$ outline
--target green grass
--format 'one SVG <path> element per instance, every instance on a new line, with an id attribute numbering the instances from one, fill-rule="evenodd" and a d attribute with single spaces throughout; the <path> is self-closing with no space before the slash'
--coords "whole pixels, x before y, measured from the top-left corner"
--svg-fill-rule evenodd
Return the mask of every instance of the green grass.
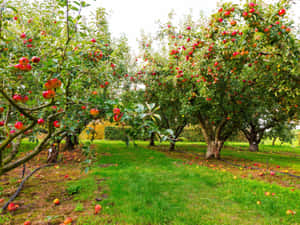
<path id="1" fill-rule="evenodd" d="M 169 158 L 162 153 L 146 149 L 142 147 L 127 147 L 121 142 L 98 141 L 97 146 L 97 151 L 104 154 L 99 154 L 99 158 L 89 175 L 86 179 L 73 182 L 68 186 L 79 187 L 80 191 L 73 196 L 77 200 L 85 200 L 94 199 L 104 193 L 109 196 L 101 202 L 103 210 L 100 216 L 93 215 L 81 217 L 77 220 L 77 224 L 95 225 L 104 224 L 167 224 L 177 225 L 216 224 L 297 224 L 300 220 L 300 190 L 293 192 L 286 188 L 254 180 L 238 178 L 234 179 L 232 173 L 213 170 L 207 167 L 182 165 L 182 161 Z M 285 215 L 288 209 L 296 210 L 297 215 Z M 275 196 L 265 196 L 265 191 L 277 193 Z M 100 167 L 101 164 L 118 164 L 118 166 Z M 101 178 L 106 178 L 106 180 L 99 182 Z M 255 203 L 261 201 L 260 206 Z M 223 154 L 229 154 L 225 150 Z"/>
<path id="2" fill-rule="evenodd" d="M 248 144 L 246 143 L 242 143 L 228 142 L 222 150 L 221 156 L 226 159 L 242 159 L 249 160 L 254 162 L 265 163 L 269 164 L 270 166 L 274 166 L 279 165 L 284 167 L 288 167 L 299 172 L 300 172 L 300 147 L 293 147 L 287 144 L 283 146 L 260 145 L 260 152 L 251 152 L 247 150 Z M 176 145 L 177 150 L 180 150 L 188 152 L 192 152 L 204 155 L 206 148 L 206 144 L 201 142 L 180 142 Z M 140 146 L 146 147 L 148 143 L 144 142 L 139 142 Z M 159 145 L 165 146 L 169 145 L 168 143 L 163 143 Z"/>

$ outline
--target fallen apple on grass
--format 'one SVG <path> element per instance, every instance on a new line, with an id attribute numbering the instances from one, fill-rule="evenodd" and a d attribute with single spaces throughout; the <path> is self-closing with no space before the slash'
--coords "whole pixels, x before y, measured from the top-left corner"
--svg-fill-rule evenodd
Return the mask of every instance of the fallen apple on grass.
<path id="1" fill-rule="evenodd" d="M 73 221 L 71 217 L 67 217 L 69 218 L 66 218 L 63 224 L 72 224 L 72 220 Z"/>
<path id="2" fill-rule="evenodd" d="M 286 211 L 286 214 L 289 215 L 295 215 L 296 213 L 296 211 L 290 210 L 290 209 Z"/>
<path id="3" fill-rule="evenodd" d="M 101 211 L 102 207 L 102 206 L 97 204 L 95 207 L 95 214 L 97 214 Z"/>
<path id="4" fill-rule="evenodd" d="M 54 199 L 53 203 L 56 205 L 59 205 L 60 203 L 59 199 L 55 198 L 57 199 Z"/>

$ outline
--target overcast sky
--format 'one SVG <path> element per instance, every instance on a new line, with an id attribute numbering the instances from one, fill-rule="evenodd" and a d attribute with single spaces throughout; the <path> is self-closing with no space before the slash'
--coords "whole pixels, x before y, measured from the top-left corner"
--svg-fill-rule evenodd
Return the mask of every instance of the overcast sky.
<path id="1" fill-rule="evenodd" d="M 202 10 L 206 15 L 216 8 L 218 0 L 142 0 L 98 0 L 94 1 L 90 0 L 89 2 L 93 5 L 89 10 L 93 10 L 98 6 L 105 7 L 110 14 L 109 19 L 109 26 L 113 37 L 117 37 L 123 33 L 128 37 L 129 45 L 134 49 L 138 48 L 136 39 L 140 37 L 142 28 L 147 33 L 153 33 L 158 29 L 154 22 L 159 19 L 163 22 L 167 20 L 167 15 L 173 8 L 177 16 L 181 17 L 185 14 L 189 13 L 192 8 L 193 12 L 193 16 L 198 16 Z M 298 16 L 294 16 L 299 24 L 300 6 L 300 0 L 294 0 L 297 2 L 293 9 L 293 14 L 298 14 Z M 241 0 L 232 0 L 232 2 L 239 3 Z M 271 1 L 273 0 L 266 0 Z"/>

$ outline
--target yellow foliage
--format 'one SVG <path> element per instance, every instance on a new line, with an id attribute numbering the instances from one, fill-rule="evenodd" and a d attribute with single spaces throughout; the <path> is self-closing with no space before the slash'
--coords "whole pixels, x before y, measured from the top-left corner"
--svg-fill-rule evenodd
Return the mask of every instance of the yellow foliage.
<path id="1" fill-rule="evenodd" d="M 91 139 L 93 136 L 94 134 L 94 139 L 100 140 L 106 138 L 104 137 L 105 131 L 105 127 L 110 126 L 115 126 L 115 123 L 112 123 L 108 121 L 93 121 L 86 127 L 80 135 L 79 137 L 82 141 L 83 140 Z M 88 134 L 87 131 L 89 128 L 90 130 L 90 132 Z M 95 134 L 94 132 L 95 130 Z"/>

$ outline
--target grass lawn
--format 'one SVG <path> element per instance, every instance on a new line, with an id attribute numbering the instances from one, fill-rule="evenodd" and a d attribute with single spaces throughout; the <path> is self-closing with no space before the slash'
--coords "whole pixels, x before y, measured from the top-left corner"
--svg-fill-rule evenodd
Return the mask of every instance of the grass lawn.
<path id="1" fill-rule="evenodd" d="M 196 165 L 185 165 L 179 160 L 172 159 L 159 152 L 148 150 L 144 148 L 126 148 L 123 143 L 99 142 L 98 151 L 104 153 L 95 165 L 117 164 L 117 166 L 94 168 L 89 178 L 91 183 L 97 177 L 109 178 L 105 182 L 107 198 L 101 203 L 104 208 L 103 212 L 107 217 L 92 217 L 78 218 L 79 224 L 106 224 L 110 222 L 114 224 L 297 224 L 300 219 L 299 214 L 292 216 L 286 215 L 286 210 L 291 209 L 299 212 L 300 203 L 299 190 L 291 193 L 290 189 L 253 180 L 239 178 L 235 179 L 231 173 Z M 83 200 L 94 197 L 91 190 L 90 195 L 86 193 L 79 194 L 76 198 Z M 94 185 L 89 184 L 89 188 L 96 190 L 97 186 L 95 181 Z M 266 196 L 265 192 L 275 193 L 274 196 Z M 84 186 L 84 182 L 79 180 L 79 184 Z M 258 200 L 262 204 L 257 204 Z"/>
<path id="2" fill-rule="evenodd" d="M 165 146 L 155 149 L 146 149 L 146 142 L 140 142 L 138 147 L 127 147 L 123 142 L 97 141 L 95 147 L 97 154 L 97 160 L 87 175 L 74 172 L 74 179 L 58 179 L 55 190 L 51 189 L 44 191 L 44 197 L 47 201 L 41 206 L 32 208 L 35 214 L 25 210 L 32 192 L 41 192 L 45 186 L 39 186 L 38 176 L 30 179 L 22 194 L 18 197 L 19 201 L 25 201 L 21 211 L 11 215 L 0 216 L 0 224 L 19 224 L 29 218 L 34 224 L 59 224 L 65 217 L 70 216 L 75 220 L 74 224 L 89 225 L 112 224 L 153 225 L 176 224 L 180 225 L 217 224 L 227 225 L 238 224 L 281 224 L 300 224 L 300 189 L 287 187 L 257 179 L 253 177 L 243 177 L 236 175 L 234 171 L 221 165 L 218 161 L 213 161 L 214 167 L 194 161 L 190 161 L 161 152 Z M 264 154 L 274 157 L 273 163 L 298 171 L 299 167 L 299 159 L 289 154 L 271 154 L 267 152 L 259 154 L 242 151 L 238 152 L 229 148 L 224 150 L 224 158 L 231 157 L 264 162 L 266 156 Z M 73 170 L 78 170 L 80 163 L 76 164 L 61 163 L 59 169 L 49 168 L 41 171 L 39 175 L 45 178 L 41 185 L 47 185 L 47 177 L 54 175 L 60 177 L 67 173 L 71 174 Z M 203 151 L 204 145 L 181 143 L 177 149 L 198 153 Z M 52 199 L 59 195 L 62 200 L 60 207 L 53 208 Z M 100 214 L 94 216 L 93 211 L 95 204 L 101 204 L 103 208 Z M 295 211 L 296 215 L 286 215 L 288 209 Z M 40 214 L 39 223 L 35 223 L 37 214 Z M 49 181 L 48 185 L 55 184 Z M 47 218 L 48 222 L 42 223 Z"/>

